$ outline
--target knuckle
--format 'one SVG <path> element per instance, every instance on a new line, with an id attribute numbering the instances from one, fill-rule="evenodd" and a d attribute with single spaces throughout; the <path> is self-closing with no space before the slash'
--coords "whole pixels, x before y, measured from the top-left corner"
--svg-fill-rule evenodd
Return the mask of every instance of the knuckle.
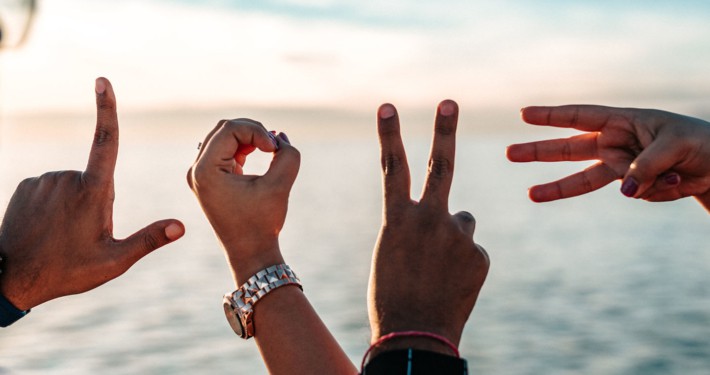
<path id="1" fill-rule="evenodd" d="M 114 137 L 112 132 L 104 126 L 98 126 L 95 132 L 94 137 L 94 145 L 101 146 L 113 141 Z"/>
<path id="2" fill-rule="evenodd" d="M 386 176 L 391 176 L 397 174 L 403 170 L 403 164 L 402 160 L 398 155 L 392 154 L 386 154 L 381 160 L 383 171 Z"/>
<path id="3" fill-rule="evenodd" d="M 149 251 L 157 249 L 160 245 L 160 241 L 156 238 L 156 236 L 151 233 L 146 233 L 142 238 L 143 245 L 144 249 Z"/>
<path id="4" fill-rule="evenodd" d="M 190 188 L 194 188 L 193 179 L 192 174 L 193 176 L 193 167 L 191 167 L 187 172 L 186 176 L 186 180 L 188 185 Z"/>
<path id="5" fill-rule="evenodd" d="M 451 168 L 451 164 L 449 160 L 445 158 L 435 158 L 430 159 L 429 166 L 429 174 L 434 177 L 441 178 L 448 176 L 450 173 Z"/>

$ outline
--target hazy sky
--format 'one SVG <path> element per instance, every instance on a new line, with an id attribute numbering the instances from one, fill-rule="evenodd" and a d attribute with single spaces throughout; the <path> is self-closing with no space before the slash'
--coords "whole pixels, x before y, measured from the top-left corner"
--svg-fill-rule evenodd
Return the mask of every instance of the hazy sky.
<path id="1" fill-rule="evenodd" d="M 526 104 L 588 102 L 625 106 L 658 106 L 679 111 L 701 111 L 710 100 L 710 1 L 602 1 L 442 0 L 438 1 L 300 0 L 147 0 L 54 0 L 42 2 L 33 32 L 26 47 L 0 53 L 0 101 L 5 112 L 49 110 L 81 111 L 93 109 L 93 79 L 101 74 L 113 80 L 122 109 L 243 106 L 322 106 L 369 110 L 386 100 L 402 106 L 432 106 L 442 98 L 454 98 L 464 106 L 478 108 L 517 108 Z"/>

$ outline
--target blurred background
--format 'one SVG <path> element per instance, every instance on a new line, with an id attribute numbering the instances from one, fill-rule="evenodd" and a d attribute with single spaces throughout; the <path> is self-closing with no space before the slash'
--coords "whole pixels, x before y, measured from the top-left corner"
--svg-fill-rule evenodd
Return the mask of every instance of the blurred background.
<path id="1" fill-rule="evenodd" d="M 582 103 L 661 108 L 710 120 L 710 5 L 703 1 L 465 1 L 237 0 L 57 0 L 40 2 L 32 18 L 30 0 L 0 0 L 0 205 L 6 206 L 19 180 L 51 170 L 85 168 L 94 126 L 94 78 L 106 75 L 113 83 L 119 103 L 121 146 L 116 174 L 115 235 L 123 238 L 152 221 L 168 217 L 180 218 L 188 226 L 185 238 L 146 257 L 122 277 L 91 292 L 46 303 L 0 334 L 0 374 L 114 374 L 265 373 L 255 345 L 236 338 L 224 319 L 220 295 L 234 288 L 220 249 L 184 179 L 202 138 L 222 118 L 250 117 L 287 134 L 304 155 L 282 238 L 283 254 L 302 279 L 308 297 L 356 364 L 369 340 L 365 301 L 370 258 L 380 222 L 380 177 L 374 112 L 381 102 L 393 102 L 399 109 L 413 177 L 413 197 L 419 196 L 426 166 L 434 109 L 442 98 L 456 99 L 461 107 L 456 172 L 450 205 L 452 212 L 467 209 L 478 218 L 475 240 L 487 248 L 492 260 L 491 272 L 460 344 L 474 374 L 707 374 L 710 367 L 710 256 L 706 212 L 692 199 L 656 205 L 622 198 L 618 182 L 584 197 L 538 205 L 527 200 L 527 186 L 550 181 L 586 167 L 589 163 L 517 165 L 505 161 L 504 148 L 511 143 L 575 134 L 571 131 L 525 126 L 518 118 L 518 108 L 528 105 Z M 247 173 L 263 173 L 269 163 L 267 155 L 256 155 L 248 161 Z M 24 24 L 33 24 L 23 44 Z"/>

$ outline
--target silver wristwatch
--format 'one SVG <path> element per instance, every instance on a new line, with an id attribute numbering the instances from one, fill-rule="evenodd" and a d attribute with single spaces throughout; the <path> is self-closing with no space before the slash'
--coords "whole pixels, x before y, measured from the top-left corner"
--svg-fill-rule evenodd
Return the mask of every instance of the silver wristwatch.
<path id="1" fill-rule="evenodd" d="M 284 264 L 279 264 L 263 269 L 248 279 L 245 283 L 232 293 L 225 294 L 223 301 L 223 305 L 226 317 L 230 325 L 236 334 L 242 338 L 248 339 L 254 336 L 253 310 L 254 305 L 267 294 L 277 288 L 287 285 L 296 285 L 302 290 L 302 286 L 298 278 L 288 265 Z"/>

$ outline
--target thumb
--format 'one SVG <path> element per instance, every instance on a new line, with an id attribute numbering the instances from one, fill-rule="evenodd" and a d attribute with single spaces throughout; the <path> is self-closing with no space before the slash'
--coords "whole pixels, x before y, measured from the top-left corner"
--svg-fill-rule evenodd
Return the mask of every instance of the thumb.
<path id="1" fill-rule="evenodd" d="M 682 149 L 678 144 L 671 141 L 665 141 L 658 139 L 641 152 L 631 164 L 623 179 L 621 190 L 622 194 L 628 197 L 640 197 L 648 189 L 654 185 L 659 175 L 669 170 L 681 160 L 682 156 Z"/>
<path id="2" fill-rule="evenodd" d="M 153 223 L 138 231 L 124 240 L 120 241 L 119 246 L 124 257 L 132 265 L 146 255 L 153 251 L 178 239 L 184 235 L 185 231 L 184 225 L 180 221 L 172 219 L 168 219 Z"/>

